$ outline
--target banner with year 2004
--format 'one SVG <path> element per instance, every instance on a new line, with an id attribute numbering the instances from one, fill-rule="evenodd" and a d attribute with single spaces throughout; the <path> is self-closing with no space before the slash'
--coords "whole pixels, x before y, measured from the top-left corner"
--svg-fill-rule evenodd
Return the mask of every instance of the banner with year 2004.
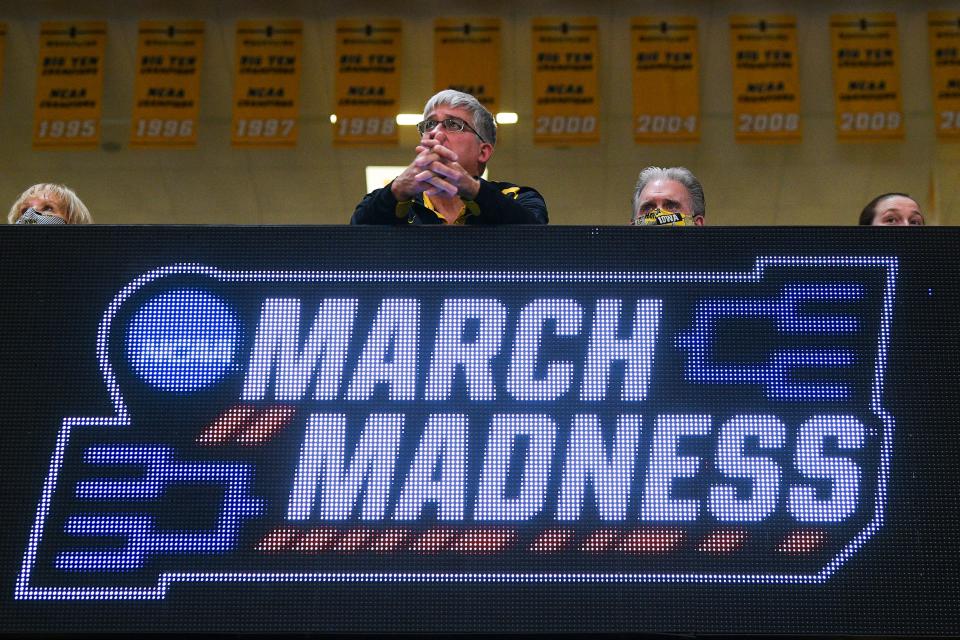
<path id="1" fill-rule="evenodd" d="M 929 12 L 928 19 L 928 34 L 930 53 L 932 91 L 937 137 L 942 140 L 960 140 L 960 12 L 956 11 Z"/>
<path id="2" fill-rule="evenodd" d="M 600 141 L 599 120 L 599 29 L 596 17 L 574 18 L 533 18 L 532 27 L 534 121 L 534 143 L 547 145 L 594 144 Z"/>
<path id="3" fill-rule="evenodd" d="M 500 110 L 500 71 L 501 27 L 500 18 L 437 18 L 434 23 L 434 90 L 455 89 L 473 95 L 493 114 Z"/>
<path id="4" fill-rule="evenodd" d="M 204 39 L 204 23 L 199 21 L 181 22 L 142 21 L 139 26 L 137 57 L 137 72 L 134 91 L 134 104 L 132 113 L 130 146 L 142 148 L 183 148 L 196 146 L 199 113 L 200 85 Z"/>
<path id="5" fill-rule="evenodd" d="M 738 142 L 798 142 L 801 138 L 800 105 L 800 91 L 796 19 L 790 16 L 756 16 L 739 15 L 730 17 L 730 31 L 735 127 L 735 137 Z"/>
<path id="6" fill-rule="evenodd" d="M 336 62 L 334 131 L 333 142 L 338 146 L 377 144 L 396 144 L 399 140 L 396 125 L 400 92 L 402 26 L 399 19 L 376 20 L 339 20 L 336 24 Z"/>
<path id="7" fill-rule="evenodd" d="M 293 147 L 297 142 L 303 28 L 300 20 L 287 20 L 269 21 L 240 21 L 236 28 L 234 99 L 231 142 L 234 147 Z"/>
<path id="8" fill-rule="evenodd" d="M 41 25 L 38 74 L 34 114 L 33 149 L 90 149 L 98 146 L 103 83 L 104 58 L 107 32 L 106 22 L 46 22 Z"/>
<path id="9" fill-rule="evenodd" d="M 631 22 L 631 34 L 633 65 L 633 99 L 634 137 L 637 144 L 699 141 L 700 136 L 700 116 L 698 23 L 695 17 L 675 17 L 662 19 L 642 17 L 634 17 Z"/>
<path id="10" fill-rule="evenodd" d="M 902 139 L 904 132 L 900 85 L 898 33 L 896 15 L 891 13 L 833 15 L 830 22 L 834 66 L 833 71 L 837 136 L 840 141 L 880 140 Z"/>

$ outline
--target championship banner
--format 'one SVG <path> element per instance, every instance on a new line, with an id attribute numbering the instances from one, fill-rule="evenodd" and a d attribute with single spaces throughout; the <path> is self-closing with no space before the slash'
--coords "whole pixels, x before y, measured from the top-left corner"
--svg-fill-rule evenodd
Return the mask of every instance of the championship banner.
<path id="1" fill-rule="evenodd" d="M 473 95 L 494 115 L 500 109 L 500 76 L 501 22 L 499 18 L 479 18 L 473 19 L 437 18 L 434 23 L 434 90 L 455 89 Z"/>
<path id="2" fill-rule="evenodd" d="M 631 36 L 633 63 L 633 117 L 635 141 L 639 144 L 673 142 L 694 142 L 700 139 L 700 123 L 698 23 L 695 17 L 677 17 L 662 19 L 636 17 L 631 20 Z"/>
<path id="3" fill-rule="evenodd" d="M 944 140 L 960 140 L 960 12 L 950 12 L 930 12 L 928 16 L 928 35 L 930 54 L 933 101 L 937 138 Z"/>
<path id="4" fill-rule="evenodd" d="M 235 43 L 234 101 L 231 142 L 234 147 L 293 147 L 297 143 L 303 28 L 300 20 L 282 20 L 278 21 L 242 21 L 237 24 Z"/>
<path id="5" fill-rule="evenodd" d="M 532 22 L 533 82 L 534 100 L 534 144 L 545 145 L 597 144 L 600 140 L 599 121 L 599 64 L 598 23 L 595 17 L 575 18 L 534 18 Z"/>
<path id="6" fill-rule="evenodd" d="M 140 148 L 186 148 L 196 146 L 199 114 L 200 86 L 204 39 L 204 25 L 203 21 L 178 22 L 142 21 L 139 26 L 134 104 L 131 120 L 130 146 Z"/>
<path id="7" fill-rule="evenodd" d="M 732 67 L 735 127 L 736 142 L 798 142 L 801 138 L 799 69 L 796 19 L 791 16 L 756 16 L 739 15 L 730 17 L 730 38 Z"/>
<path id="8" fill-rule="evenodd" d="M 400 20 L 384 19 L 374 21 L 352 20 L 338 20 L 336 26 L 336 74 L 335 87 L 336 107 L 333 143 L 337 146 L 347 146 L 377 144 L 395 144 L 399 141 L 396 123 L 400 95 L 402 26 Z"/>
<path id="9" fill-rule="evenodd" d="M 833 75 L 837 134 L 840 141 L 880 140 L 902 139 L 904 132 L 900 90 L 899 47 L 896 15 L 892 13 L 834 15 L 831 19 L 831 40 L 834 65 Z"/>
<path id="10" fill-rule="evenodd" d="M 104 59 L 107 31 L 106 22 L 46 22 L 41 24 L 38 73 L 34 115 L 33 149 L 92 149 L 98 145 L 102 99 Z"/>

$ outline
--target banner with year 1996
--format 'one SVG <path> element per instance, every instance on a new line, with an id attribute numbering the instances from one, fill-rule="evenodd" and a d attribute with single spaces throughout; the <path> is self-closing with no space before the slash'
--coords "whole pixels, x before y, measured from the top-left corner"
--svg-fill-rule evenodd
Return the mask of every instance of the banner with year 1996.
<path id="1" fill-rule="evenodd" d="M 434 87 L 436 91 L 452 88 L 473 95 L 492 113 L 496 113 L 500 106 L 500 71 L 501 25 L 499 18 L 437 18 L 434 23 Z"/>
<path id="2" fill-rule="evenodd" d="M 798 61 L 796 19 L 790 16 L 755 16 L 739 15 L 730 17 L 730 28 L 735 127 L 735 134 L 737 142 L 797 142 L 801 139 L 799 66 Z"/>
<path id="3" fill-rule="evenodd" d="M 398 140 L 396 121 L 400 91 L 401 47 L 402 27 L 399 19 L 368 20 L 338 20 L 336 24 L 336 59 L 334 145 L 341 146 L 376 144 L 396 144 Z"/>
<path id="4" fill-rule="evenodd" d="M 698 141 L 700 136 L 700 117 L 698 23 L 695 17 L 676 17 L 664 19 L 636 17 L 631 20 L 631 35 L 633 62 L 633 96 L 634 138 L 637 143 L 687 142 Z"/>
<path id="5" fill-rule="evenodd" d="M 533 18 L 532 27 L 534 120 L 535 124 L 534 143 L 546 145 L 594 144 L 600 141 L 599 122 L 599 29 L 596 17 L 574 18 Z"/>
<path id="6" fill-rule="evenodd" d="M 837 134 L 840 141 L 881 140 L 901 139 L 904 134 L 900 89 L 899 48 L 896 14 L 891 13 L 833 15 L 830 21 L 832 50 L 834 63 L 833 75 Z"/>
<path id="7" fill-rule="evenodd" d="M 303 24 L 298 20 L 260 21 L 239 21 L 236 30 L 234 101 L 231 142 L 234 147 L 293 147 L 297 142 Z"/>
<path id="8" fill-rule="evenodd" d="M 204 39 L 204 23 L 200 21 L 180 22 L 142 21 L 139 26 L 137 57 L 137 72 L 134 91 L 134 104 L 132 113 L 130 146 L 142 148 L 182 148 L 196 146 L 199 113 L 200 85 Z"/>
<path id="9" fill-rule="evenodd" d="M 928 34 L 930 51 L 931 75 L 936 132 L 938 138 L 942 140 L 960 140 L 960 12 L 956 11 L 931 12 L 928 16 Z"/>
<path id="10" fill-rule="evenodd" d="M 40 35 L 39 62 L 34 114 L 33 149 L 88 149 L 97 147 L 99 136 L 107 28 L 105 22 L 46 22 L 41 25 Z"/>

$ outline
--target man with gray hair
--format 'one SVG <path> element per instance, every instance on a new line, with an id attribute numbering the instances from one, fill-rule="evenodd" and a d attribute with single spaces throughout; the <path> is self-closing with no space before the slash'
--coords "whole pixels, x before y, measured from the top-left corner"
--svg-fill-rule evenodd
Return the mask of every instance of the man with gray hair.
<path id="1" fill-rule="evenodd" d="M 505 182 L 488 182 L 480 177 L 493 153 L 497 135 L 496 123 L 491 113 L 472 95 L 449 89 L 435 94 L 425 105 L 422 122 L 418 124 L 421 140 L 412 163 L 388 185 L 365 196 L 353 213 L 350 224 L 378 224 L 385 225 L 420 224 L 496 225 L 501 224 L 545 224 L 549 221 L 546 206 L 541 195 L 534 189 Z"/>
<path id="2" fill-rule="evenodd" d="M 698 179 L 685 167 L 674 167 L 664 168 L 652 166 L 641 171 L 634 191 L 632 224 L 640 226 L 653 225 L 702 226 L 705 221 L 705 200 L 702 186 Z"/>

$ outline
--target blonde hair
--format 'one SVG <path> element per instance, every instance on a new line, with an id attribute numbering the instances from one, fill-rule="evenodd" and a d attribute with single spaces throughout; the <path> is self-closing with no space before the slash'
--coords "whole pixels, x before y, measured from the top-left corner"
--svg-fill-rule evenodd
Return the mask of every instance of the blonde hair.
<path id="1" fill-rule="evenodd" d="M 89 210 L 72 189 L 64 185 L 55 183 L 39 183 L 30 187 L 21 194 L 11 207 L 8 216 L 8 222 L 12 224 L 16 222 L 23 213 L 22 209 L 27 200 L 36 197 L 46 197 L 58 200 L 67 216 L 66 223 L 71 224 L 92 224 L 93 220 Z"/>

